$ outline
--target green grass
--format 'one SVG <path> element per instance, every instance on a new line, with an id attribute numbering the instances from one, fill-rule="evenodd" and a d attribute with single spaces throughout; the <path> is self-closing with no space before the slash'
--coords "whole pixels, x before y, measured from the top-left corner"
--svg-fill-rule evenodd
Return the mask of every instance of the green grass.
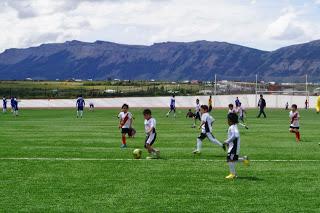
<path id="1" fill-rule="evenodd" d="M 279 110 L 267 110 L 268 119 L 255 119 L 256 110 L 249 110 L 248 118 L 249 130 L 241 129 L 241 154 L 249 156 L 252 160 L 250 167 L 236 165 L 239 177 L 234 182 L 223 179 L 228 173 L 228 167 L 225 161 L 226 153 L 220 148 L 204 140 L 202 155 L 193 158 L 192 152 L 199 130 L 190 128 L 191 120 L 185 119 L 185 111 L 179 110 L 177 119 L 164 117 L 166 110 L 154 109 L 154 116 L 157 120 L 158 139 L 154 146 L 161 150 L 162 160 L 131 160 L 133 148 L 143 148 L 144 139 L 141 109 L 132 109 L 136 119 L 134 125 L 138 132 L 136 138 L 128 140 L 129 149 L 120 150 L 120 137 L 117 118 L 118 110 L 98 110 L 94 112 L 85 112 L 85 116 L 82 120 L 76 119 L 74 110 L 21 110 L 19 117 L 15 118 L 10 114 L 0 115 L 0 172 L 0 212 L 177 212 L 320 212 L 319 192 L 320 188 L 319 170 L 320 166 L 319 125 L 320 115 L 316 115 L 314 111 L 301 111 L 301 125 L 302 143 L 297 144 L 293 135 L 288 132 L 288 112 Z M 222 142 L 226 137 L 226 110 L 216 110 L 213 114 L 216 120 L 214 127 L 214 135 Z M 285 160 L 316 160 L 294 162 Z M 278 162 L 257 160 L 284 160 Z M 27 160 L 18 158 L 35 158 Z M 143 158 L 147 156 L 145 150 Z"/>

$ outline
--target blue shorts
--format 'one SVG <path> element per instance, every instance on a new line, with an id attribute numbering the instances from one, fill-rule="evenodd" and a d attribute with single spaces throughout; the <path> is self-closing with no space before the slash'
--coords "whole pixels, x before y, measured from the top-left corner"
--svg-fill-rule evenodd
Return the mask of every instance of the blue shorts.
<path id="1" fill-rule="evenodd" d="M 78 111 L 83 111 L 84 108 L 82 107 L 78 107 Z"/>

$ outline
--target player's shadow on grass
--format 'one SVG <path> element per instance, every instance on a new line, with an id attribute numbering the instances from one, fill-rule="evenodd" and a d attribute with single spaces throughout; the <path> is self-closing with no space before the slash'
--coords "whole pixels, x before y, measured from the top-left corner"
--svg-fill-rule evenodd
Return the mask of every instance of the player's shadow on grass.
<path id="1" fill-rule="evenodd" d="M 238 180 L 242 180 L 255 181 L 261 181 L 265 180 L 257 177 L 252 176 L 248 176 L 246 177 L 237 177 Z"/>

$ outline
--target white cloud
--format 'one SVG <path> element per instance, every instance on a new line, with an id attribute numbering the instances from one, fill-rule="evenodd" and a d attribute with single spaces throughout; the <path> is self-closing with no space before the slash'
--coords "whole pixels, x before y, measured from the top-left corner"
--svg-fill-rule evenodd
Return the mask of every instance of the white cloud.
<path id="1" fill-rule="evenodd" d="M 86 41 L 105 40 L 122 43 L 137 44 L 152 44 L 153 42 L 174 41 L 215 40 L 241 44 L 263 49 L 272 49 L 298 42 L 303 42 L 320 37 L 320 27 L 317 23 L 320 9 L 313 4 L 320 3 L 318 0 L 306 6 L 292 4 L 285 0 L 274 1 L 260 0 L 245 0 L 241 1 L 235 0 L 226 1 L 220 0 L 133 0 L 5 0 L 1 0 L 0 5 L 0 24 L 2 31 L 2 38 L 0 42 L 0 51 L 14 47 L 27 47 L 49 42 L 62 42 L 73 39 Z M 281 8 L 290 8 L 285 10 Z"/>

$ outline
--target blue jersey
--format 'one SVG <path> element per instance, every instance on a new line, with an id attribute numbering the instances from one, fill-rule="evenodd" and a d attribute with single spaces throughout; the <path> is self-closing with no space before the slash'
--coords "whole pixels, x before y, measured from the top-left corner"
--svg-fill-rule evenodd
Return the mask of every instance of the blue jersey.
<path id="1" fill-rule="evenodd" d="M 174 108 L 175 104 L 175 98 L 171 98 L 170 105 L 171 106 L 173 106 Z"/>
<path id="2" fill-rule="evenodd" d="M 10 103 L 11 103 L 11 107 L 14 108 L 14 104 L 15 102 L 14 98 L 11 98 Z"/>
<path id="3" fill-rule="evenodd" d="M 240 100 L 236 99 L 235 102 L 236 107 L 239 107 L 241 104 Z"/>
<path id="4" fill-rule="evenodd" d="M 76 104 L 79 109 L 83 109 L 85 105 L 85 102 L 83 98 L 79 98 L 78 97 L 77 102 Z"/>
<path id="5" fill-rule="evenodd" d="M 3 108 L 7 108 L 7 99 L 5 98 L 3 98 Z"/>
<path id="6" fill-rule="evenodd" d="M 15 110 L 18 110 L 18 103 L 17 99 L 14 99 L 13 103 L 15 104 L 13 105 Z"/>

